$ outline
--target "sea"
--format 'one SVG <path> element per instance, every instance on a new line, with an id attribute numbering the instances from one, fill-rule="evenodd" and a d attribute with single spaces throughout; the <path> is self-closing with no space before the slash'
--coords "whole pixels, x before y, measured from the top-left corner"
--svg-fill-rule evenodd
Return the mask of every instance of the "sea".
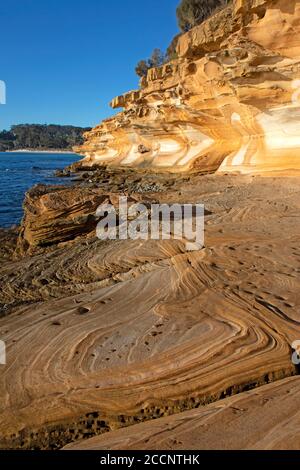
<path id="1" fill-rule="evenodd" d="M 76 154 L 64 153 L 0 153 L 0 228 L 7 228 L 19 224 L 23 216 L 23 212 L 22 205 L 26 191 L 34 185 L 41 183 L 44 184 L 57 184 L 66 185 L 71 183 L 70 178 L 58 178 L 54 176 L 55 170 L 62 169 L 71 164 L 81 159 L 83 157 Z"/>

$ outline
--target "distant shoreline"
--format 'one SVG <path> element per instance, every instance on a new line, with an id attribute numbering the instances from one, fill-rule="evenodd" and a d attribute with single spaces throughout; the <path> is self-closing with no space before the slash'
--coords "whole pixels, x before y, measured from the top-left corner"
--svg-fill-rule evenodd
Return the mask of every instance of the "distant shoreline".
<path id="1" fill-rule="evenodd" d="M 35 150 L 27 149 L 15 149 L 17 150 L 4 151 L 0 153 L 42 153 L 59 154 L 57 153 L 66 154 L 75 154 L 80 155 L 75 152 L 70 150 L 52 150 L 54 149 L 48 150 L 44 150 L 46 149 L 41 150 L 33 149 Z"/>

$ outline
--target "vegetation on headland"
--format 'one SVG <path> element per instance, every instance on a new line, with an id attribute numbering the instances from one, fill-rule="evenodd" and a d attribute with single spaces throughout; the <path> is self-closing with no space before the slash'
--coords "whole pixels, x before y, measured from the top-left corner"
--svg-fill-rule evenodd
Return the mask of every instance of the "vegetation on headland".
<path id="1" fill-rule="evenodd" d="M 192 28 L 200 24 L 208 18 L 219 9 L 226 6 L 231 0 L 182 0 L 176 11 L 178 23 L 179 28 L 183 33 L 188 31 Z"/>
<path id="2" fill-rule="evenodd" d="M 177 58 L 177 54 L 176 50 L 179 37 L 184 33 L 188 31 L 208 18 L 219 9 L 226 6 L 232 0 L 181 0 L 176 12 L 178 24 L 181 32 L 174 37 L 165 53 L 156 47 L 149 59 L 139 61 L 135 69 L 136 72 L 139 77 L 143 77 L 147 75 L 148 70 L 154 67 L 158 67 L 172 60 Z"/>
<path id="3" fill-rule="evenodd" d="M 31 150 L 70 150 L 75 146 L 80 146 L 83 142 L 83 134 L 91 129 L 72 126 L 65 126 L 50 124 L 51 125 L 28 124 L 13 125 L 10 131 L 3 130 L 0 134 L 0 151 L 13 151 L 30 149 Z"/>

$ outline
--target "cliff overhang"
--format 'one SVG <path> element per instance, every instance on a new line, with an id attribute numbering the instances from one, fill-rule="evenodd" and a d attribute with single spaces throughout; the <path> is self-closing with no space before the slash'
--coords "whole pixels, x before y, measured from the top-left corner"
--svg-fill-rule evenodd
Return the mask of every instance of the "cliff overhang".
<path id="1" fill-rule="evenodd" d="M 78 150 L 85 155 L 84 165 L 110 165 L 128 167 L 150 168 L 156 171 L 184 172 L 194 170 L 204 172 L 274 173 L 279 174 L 300 170 L 300 100 L 300 2 L 295 0 L 234 0 L 231 4 L 179 38 L 177 49 L 179 58 L 158 68 L 150 69 L 146 77 L 141 80 L 140 89 L 128 92 L 112 100 L 111 105 L 114 109 L 123 108 L 117 115 L 104 121 L 87 134 L 85 144 Z"/>

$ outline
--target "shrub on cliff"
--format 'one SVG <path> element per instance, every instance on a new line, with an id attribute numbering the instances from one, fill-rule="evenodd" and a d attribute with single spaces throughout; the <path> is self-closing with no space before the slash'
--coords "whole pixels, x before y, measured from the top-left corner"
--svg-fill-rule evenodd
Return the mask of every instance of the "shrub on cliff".
<path id="1" fill-rule="evenodd" d="M 177 9 L 177 16 L 178 22 L 180 29 L 184 32 L 188 31 L 195 26 L 201 23 L 206 19 L 218 8 L 226 5 L 231 0 L 181 0 L 181 2 Z"/>
<path id="2" fill-rule="evenodd" d="M 160 49 L 156 48 L 155 50 L 154 48 L 152 55 L 148 61 L 149 66 L 150 68 L 157 67 L 158 67 L 164 64 L 165 60 L 165 55 Z"/>
<path id="3" fill-rule="evenodd" d="M 135 70 L 136 74 L 140 77 L 146 76 L 149 69 L 149 65 L 148 65 L 147 61 L 143 60 L 140 60 L 136 66 Z"/>
<path id="4" fill-rule="evenodd" d="M 146 76 L 149 69 L 154 67 L 158 67 L 164 64 L 166 60 L 166 56 L 165 55 L 160 49 L 156 48 L 153 52 L 151 56 L 148 60 L 143 60 L 139 61 L 135 69 L 137 75 L 141 77 Z"/>
<path id="5" fill-rule="evenodd" d="M 173 39 L 167 49 L 166 56 L 166 60 L 169 61 L 176 59 L 177 59 L 178 56 L 177 51 L 177 47 L 178 41 L 181 35 L 182 34 L 177 34 Z"/>
<path id="6" fill-rule="evenodd" d="M 158 67 L 177 58 L 177 47 L 178 41 L 182 33 L 189 31 L 190 29 L 199 24 L 209 17 L 219 9 L 223 8 L 233 0 L 181 0 L 179 5 L 177 8 L 177 14 L 178 24 L 182 32 L 175 36 L 167 49 L 165 54 L 159 49 L 154 49 L 154 50 L 150 59 L 144 60 L 140 60 L 136 66 L 135 70 L 137 75 L 140 77 L 146 77 L 148 70 L 154 67 Z"/>

